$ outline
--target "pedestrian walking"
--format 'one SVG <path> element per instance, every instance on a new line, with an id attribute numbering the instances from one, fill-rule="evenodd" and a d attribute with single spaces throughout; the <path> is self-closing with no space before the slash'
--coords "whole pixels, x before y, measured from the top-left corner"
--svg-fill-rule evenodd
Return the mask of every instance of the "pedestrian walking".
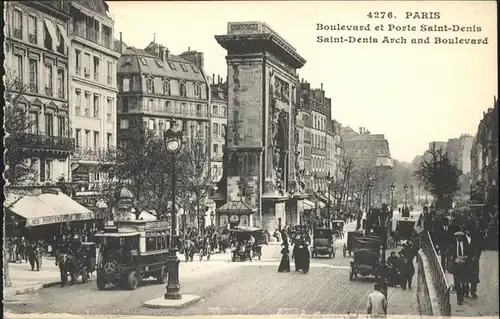
<path id="1" fill-rule="evenodd" d="M 404 253 L 403 251 L 399 251 L 397 260 L 398 268 L 399 279 L 400 285 L 403 290 L 406 290 L 406 278 L 404 265 L 405 263 Z"/>
<path id="2" fill-rule="evenodd" d="M 454 284 L 457 297 L 457 304 L 462 306 L 464 298 L 464 284 L 467 280 L 467 272 L 466 263 L 468 258 L 470 254 L 470 247 L 468 243 L 464 241 L 465 233 L 460 231 L 454 233 L 456 240 L 454 244 L 453 248 L 451 252 L 451 261 L 449 267 L 449 272 L 453 274 L 454 280 Z"/>
<path id="3" fill-rule="evenodd" d="M 288 246 L 288 245 L 283 244 L 282 247 L 283 247 L 281 251 L 282 256 L 281 261 L 278 268 L 278 272 L 290 272 L 290 255 L 289 257 L 290 252 Z"/>
<path id="4" fill-rule="evenodd" d="M 477 286 L 480 281 L 479 278 L 479 263 L 482 247 L 482 240 L 481 236 L 479 232 L 473 232 L 473 228 L 469 226 L 465 232 L 465 240 L 470 248 L 470 255 L 466 263 L 467 273 L 466 283 L 464 285 L 464 296 L 468 297 L 469 293 L 471 297 L 475 299 L 477 298 Z"/>
<path id="5" fill-rule="evenodd" d="M 387 314 L 387 310 L 388 304 L 387 300 L 385 296 L 382 292 L 382 286 L 377 282 L 374 286 L 374 291 L 368 295 L 367 302 L 367 314 L 373 317 L 385 317 Z"/>
<path id="6" fill-rule="evenodd" d="M 411 260 L 404 256 L 403 257 L 403 261 L 402 265 L 403 271 L 403 289 L 404 291 L 407 286 L 409 290 L 411 290 L 412 285 L 412 281 L 415 270 L 414 266 Z"/>

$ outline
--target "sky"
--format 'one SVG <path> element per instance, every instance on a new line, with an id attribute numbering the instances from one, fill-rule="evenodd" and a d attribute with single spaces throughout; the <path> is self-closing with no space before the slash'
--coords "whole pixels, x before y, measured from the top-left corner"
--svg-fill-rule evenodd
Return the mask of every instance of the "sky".
<path id="1" fill-rule="evenodd" d="M 204 52 L 206 74 L 226 77 L 227 69 L 225 58 L 226 52 L 215 40 L 214 35 L 227 34 L 227 22 L 254 21 L 265 22 L 291 44 L 307 62 L 298 72 L 300 77 L 319 89 L 322 83 L 327 96 L 332 99 L 332 118 L 356 130 L 365 126 L 371 133 L 384 134 L 389 143 L 392 157 L 398 160 L 411 162 L 415 156 L 423 154 L 431 141 L 444 141 L 465 134 L 475 134 L 484 111 L 493 106 L 494 96 L 498 96 L 496 14 L 495 1 L 439 1 L 429 2 L 405 1 L 395 2 L 355 1 L 343 2 L 339 1 L 225 2 L 165 2 L 132 1 L 128 2 L 108 2 L 110 15 L 115 21 L 115 38 L 121 31 L 125 44 L 143 49 L 153 40 L 167 47 L 175 55 L 189 49 Z M 317 43 L 317 36 L 370 37 L 379 39 L 379 43 Z M 422 24 L 431 26 L 438 25 L 473 27 L 481 32 L 421 32 Z M 449 38 L 488 38 L 488 44 L 434 44 L 434 37 Z M 319 24 L 338 25 L 370 25 L 370 31 L 331 31 L 317 30 Z M 439 19 L 414 19 L 416 12 L 439 12 Z M 407 44 L 381 44 L 384 35 L 394 38 L 405 37 Z M 390 24 L 397 26 L 416 26 L 418 31 L 386 31 Z M 429 36 L 432 44 L 410 44 L 410 38 L 425 38 Z M 382 14 L 367 16 L 371 12 L 393 12 L 393 19 L 381 18 Z M 384 24 L 384 31 L 376 31 L 375 26 Z M 412 12 L 413 16 L 406 20 L 406 12 Z"/>

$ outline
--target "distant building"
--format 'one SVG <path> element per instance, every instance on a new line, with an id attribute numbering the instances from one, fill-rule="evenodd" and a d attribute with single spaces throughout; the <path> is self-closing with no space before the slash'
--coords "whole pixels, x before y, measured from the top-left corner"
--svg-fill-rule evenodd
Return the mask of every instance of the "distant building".
<path id="1" fill-rule="evenodd" d="M 216 80 L 214 74 L 211 80 L 210 89 L 211 87 L 210 103 L 211 117 L 210 115 L 211 138 L 211 163 L 212 173 L 214 176 L 214 182 L 218 182 L 222 178 L 223 172 L 223 154 L 226 141 L 225 139 L 227 127 L 227 110 L 228 106 L 227 93 L 227 82 L 223 82 L 220 76 Z"/>
<path id="2" fill-rule="evenodd" d="M 493 212 L 498 212 L 498 132 L 498 101 L 495 96 L 493 108 L 489 108 L 487 112 L 483 112 L 483 117 L 478 126 L 477 132 L 472 145 L 471 156 L 471 172 L 472 178 L 471 182 L 473 191 L 470 198 L 474 201 L 487 204 L 489 210 Z"/>
<path id="3" fill-rule="evenodd" d="M 359 133 L 357 133 L 349 127 L 344 127 L 342 130 L 343 145 L 347 156 L 352 159 L 355 166 L 358 167 L 373 167 L 385 163 L 392 165 L 389 144 L 385 138 L 384 134 L 371 134 L 366 128 L 362 127 L 359 128 Z"/>

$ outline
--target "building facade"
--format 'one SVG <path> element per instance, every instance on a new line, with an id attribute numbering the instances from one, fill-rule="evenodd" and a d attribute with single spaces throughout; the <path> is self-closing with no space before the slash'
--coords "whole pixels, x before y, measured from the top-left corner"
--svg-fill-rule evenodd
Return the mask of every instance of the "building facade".
<path id="1" fill-rule="evenodd" d="M 23 155 L 30 164 L 35 172 L 30 180 L 36 184 L 50 184 L 62 178 L 66 180 L 70 174 L 69 156 L 74 150 L 74 140 L 71 136 L 71 130 L 69 120 L 68 87 L 68 39 L 69 3 L 57 1 L 32 1 L 28 2 L 14 1 L 4 2 L 5 10 L 5 44 L 4 48 L 5 62 L 6 104 L 12 103 L 28 111 L 30 126 L 26 129 L 26 133 L 19 136 L 21 140 L 16 142 L 23 146 Z"/>
<path id="2" fill-rule="evenodd" d="M 487 112 L 483 112 L 483 118 L 479 123 L 476 135 L 473 142 L 471 153 L 471 189 L 472 191 L 471 198 L 474 202 L 486 204 L 489 211 L 493 213 L 498 212 L 498 101 L 495 96 L 493 108 L 489 108 Z"/>
<path id="3" fill-rule="evenodd" d="M 77 190 L 76 196 L 83 203 L 89 206 L 95 206 L 101 189 L 108 179 L 107 169 L 113 161 L 113 152 L 116 147 L 116 139 L 117 113 L 116 104 L 118 91 L 116 78 L 117 62 L 121 54 L 114 49 L 114 22 L 107 14 L 108 8 L 103 0 L 95 0 L 85 2 L 71 1 L 70 13 L 72 18 L 70 25 L 70 36 L 71 46 L 69 55 L 70 59 L 70 115 L 76 146 L 76 150 L 71 159 L 72 174 L 71 179 Z"/>
<path id="4" fill-rule="evenodd" d="M 118 144 L 123 139 L 122 133 L 135 125 L 143 125 L 159 134 L 170 127 L 170 119 L 173 117 L 184 131 L 188 139 L 202 138 L 208 146 L 210 141 L 209 126 L 210 113 L 208 109 L 209 99 L 209 87 L 205 74 L 203 63 L 203 52 L 189 51 L 177 56 L 170 53 L 168 49 L 155 43 L 150 43 L 145 50 L 130 47 L 125 50 L 119 59 L 117 72 L 118 90 L 117 118 L 118 124 Z"/>
<path id="5" fill-rule="evenodd" d="M 210 114 L 211 146 L 211 165 L 212 175 L 214 175 L 214 182 L 218 182 L 222 178 L 223 172 L 223 158 L 226 141 L 227 119 L 228 106 L 227 99 L 227 82 L 222 82 L 222 79 L 219 75 L 216 81 L 215 76 L 213 74 L 210 86 Z"/>
<path id="6" fill-rule="evenodd" d="M 303 177 L 307 193 L 313 193 L 314 189 L 313 182 L 312 150 L 312 131 L 313 123 L 311 111 L 311 105 L 310 101 L 311 97 L 310 90 L 311 92 L 311 87 L 310 83 L 304 82 L 304 78 L 299 85 L 300 92 L 300 96 L 302 103 L 302 108 L 300 112 L 301 116 L 303 120 L 304 124 L 303 133 L 304 131 L 303 147 L 304 151 L 303 155 L 304 171 Z"/>

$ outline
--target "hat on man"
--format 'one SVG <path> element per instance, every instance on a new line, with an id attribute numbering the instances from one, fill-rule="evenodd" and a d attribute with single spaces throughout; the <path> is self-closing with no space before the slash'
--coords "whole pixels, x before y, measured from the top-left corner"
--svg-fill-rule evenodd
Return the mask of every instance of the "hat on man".
<path id="1" fill-rule="evenodd" d="M 456 236 L 464 236 L 465 234 L 465 233 L 461 231 L 458 231 L 453 234 Z"/>

